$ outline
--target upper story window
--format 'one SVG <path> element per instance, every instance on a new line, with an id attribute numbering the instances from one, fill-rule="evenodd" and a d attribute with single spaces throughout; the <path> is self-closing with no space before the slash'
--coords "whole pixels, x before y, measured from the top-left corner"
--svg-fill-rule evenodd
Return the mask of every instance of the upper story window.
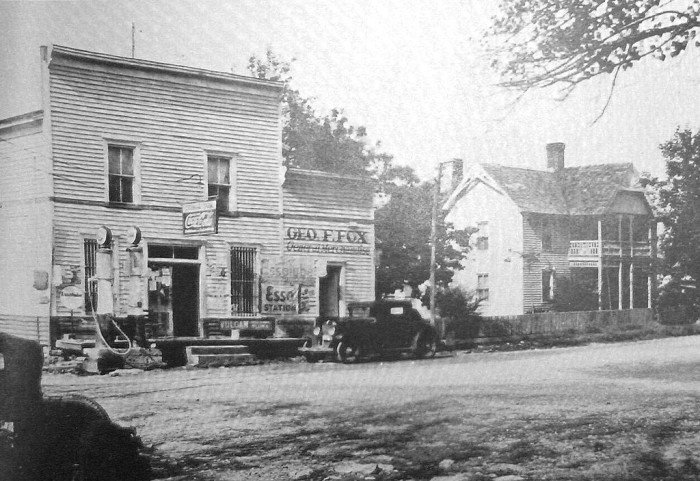
<path id="1" fill-rule="evenodd" d="M 552 240 L 553 236 L 553 223 L 551 219 L 543 218 L 541 225 L 541 247 L 543 252 L 552 252 L 553 244 Z"/>
<path id="2" fill-rule="evenodd" d="M 476 246 L 477 250 L 482 250 L 480 251 L 488 250 L 489 246 L 489 241 L 488 222 L 477 222 L 478 232 L 478 236 L 476 240 Z"/>
<path id="3" fill-rule="evenodd" d="M 480 274 L 477 274 L 477 296 L 479 300 L 485 301 L 489 301 L 489 275 L 484 273 Z"/>
<path id="4" fill-rule="evenodd" d="M 134 203 L 135 178 L 134 159 L 134 148 L 127 146 L 108 145 L 108 173 L 109 195 L 109 201 L 119 203 Z"/>
<path id="5" fill-rule="evenodd" d="M 230 210 L 231 178 L 231 159 L 226 157 L 216 156 L 207 156 L 207 174 L 208 196 L 211 198 L 216 196 L 217 202 L 217 210 L 222 211 L 226 211 Z"/>

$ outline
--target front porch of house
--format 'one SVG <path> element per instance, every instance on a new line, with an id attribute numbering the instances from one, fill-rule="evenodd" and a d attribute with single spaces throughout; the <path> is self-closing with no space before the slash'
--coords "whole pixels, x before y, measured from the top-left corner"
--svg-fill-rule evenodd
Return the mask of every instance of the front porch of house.
<path id="1" fill-rule="evenodd" d="M 628 309 L 648 307 L 652 306 L 654 272 L 652 261 L 655 257 L 656 234 L 652 220 L 649 215 L 633 215 L 618 214 L 599 217 L 583 216 L 573 221 L 571 226 L 568 258 L 572 281 L 597 293 L 597 306 L 598 310 L 609 309 Z"/>

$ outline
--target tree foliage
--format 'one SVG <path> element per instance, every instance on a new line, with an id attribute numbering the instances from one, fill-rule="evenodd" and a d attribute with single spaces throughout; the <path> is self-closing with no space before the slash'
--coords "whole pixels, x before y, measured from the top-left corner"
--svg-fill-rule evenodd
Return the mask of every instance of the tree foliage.
<path id="1" fill-rule="evenodd" d="M 377 241 L 377 249 L 381 249 L 376 274 L 376 295 L 388 294 L 407 285 L 412 288 L 414 297 L 418 295 L 418 287 L 430 278 L 430 239 L 434 183 L 427 182 L 422 184 L 390 185 L 387 189 L 390 197 L 387 203 L 375 212 L 375 230 Z M 474 230 L 468 229 L 458 230 L 444 220 L 444 215 L 438 215 L 436 242 L 436 284 L 438 288 L 446 288 L 452 279 L 454 271 L 462 268 L 460 261 L 465 258 L 468 251 L 469 237 Z"/>
<path id="2" fill-rule="evenodd" d="M 380 152 L 380 142 L 370 145 L 365 127 L 353 127 L 339 109 L 334 109 L 327 115 L 319 115 L 313 107 L 313 99 L 304 97 L 292 86 L 291 63 L 281 59 L 269 49 L 264 58 L 250 57 L 248 69 L 255 77 L 283 82 L 282 106 L 283 118 L 283 158 L 286 166 L 353 175 L 368 176 L 375 180 L 378 193 L 384 201 L 384 205 L 376 211 L 375 220 L 376 247 L 382 251 L 377 264 L 376 279 L 377 295 L 390 293 L 408 283 L 417 292 L 417 287 L 429 278 L 431 211 L 433 199 L 433 183 L 421 183 L 410 167 L 393 165 L 393 156 Z M 459 261 L 466 254 L 458 246 L 468 246 L 468 231 L 455 231 L 441 219 L 438 226 L 437 259 L 437 284 L 445 287 L 452 278 L 452 270 L 461 268 Z"/>
<path id="3" fill-rule="evenodd" d="M 502 0 L 499 13 L 493 20 L 487 42 L 493 55 L 493 65 L 502 75 L 502 85 L 522 91 L 535 87 L 561 86 L 566 97 L 577 84 L 601 74 L 613 74 L 615 79 L 620 70 L 628 69 L 645 57 L 653 57 L 662 60 L 679 55 L 689 46 L 700 46 L 696 35 L 700 27 L 700 2 L 696 0 Z"/>
<path id="4" fill-rule="evenodd" d="M 569 277 L 563 277 L 557 280 L 555 293 L 551 308 L 554 311 L 560 312 L 581 311 L 586 311 L 598 309 L 597 281 L 593 278 L 589 279 L 576 279 Z"/>
<path id="5" fill-rule="evenodd" d="M 446 324 L 445 333 L 453 332 L 456 339 L 467 339 L 474 338 L 478 336 L 482 318 L 479 313 L 480 301 L 472 292 L 466 292 L 459 288 L 450 288 L 448 287 L 436 293 L 436 303 L 441 317 L 446 320 Z"/>
<path id="6" fill-rule="evenodd" d="M 380 143 L 370 144 L 365 126 L 352 126 L 342 109 L 337 108 L 325 115 L 318 114 L 313 105 L 313 99 L 302 96 L 298 90 L 292 87 L 291 62 L 279 58 L 273 51 L 268 49 L 265 58 L 250 56 L 248 67 L 253 76 L 263 79 L 279 81 L 284 84 L 282 96 L 282 113 L 284 121 L 282 136 L 284 166 L 361 176 L 371 176 L 382 182 L 391 179 L 415 176 L 410 169 L 403 167 L 395 167 L 391 156 L 380 151 Z"/>
<path id="7" fill-rule="evenodd" d="M 650 178 L 643 179 L 644 184 L 652 189 L 659 220 L 663 222 L 664 230 L 660 238 L 661 262 L 661 273 L 664 277 L 660 292 L 659 305 L 675 305 L 682 304 L 700 307 L 700 294 L 698 290 L 698 280 L 700 280 L 700 131 L 695 133 L 688 129 L 676 131 L 672 139 L 660 146 L 666 161 L 666 179 Z"/>

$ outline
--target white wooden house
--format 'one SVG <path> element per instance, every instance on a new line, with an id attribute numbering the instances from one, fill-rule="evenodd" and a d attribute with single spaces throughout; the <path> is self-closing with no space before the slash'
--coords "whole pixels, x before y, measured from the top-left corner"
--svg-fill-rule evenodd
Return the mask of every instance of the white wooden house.
<path id="1" fill-rule="evenodd" d="M 482 313 L 489 316 L 514 315 L 549 309 L 564 284 L 589 287 L 594 296 L 591 309 L 622 309 L 651 306 L 655 226 L 650 208 L 642 190 L 636 187 L 638 176 L 632 164 L 628 163 L 564 167 L 564 143 L 547 144 L 547 170 L 533 170 L 486 163 L 474 163 L 467 166 L 463 178 L 445 203 L 447 219 L 459 228 L 470 226 L 478 228 L 463 270 L 456 273 L 454 283 L 482 298 Z"/>
<path id="2" fill-rule="evenodd" d="M 151 337 L 230 335 L 231 330 L 266 328 L 265 319 L 292 316 L 312 319 L 320 313 L 342 313 L 346 301 L 374 298 L 372 187 L 357 180 L 315 172 L 283 169 L 280 112 L 281 83 L 224 73 L 53 46 L 41 48 L 43 109 L 0 121 L 0 277 L 0 330 L 50 343 L 50 326 L 87 323 L 101 302 L 119 319 L 148 316 Z M 98 293 L 98 252 L 110 251 L 108 293 Z M 96 232 L 105 225 L 112 234 L 101 251 Z M 141 240 L 134 242 L 135 226 L 140 230 Z"/>

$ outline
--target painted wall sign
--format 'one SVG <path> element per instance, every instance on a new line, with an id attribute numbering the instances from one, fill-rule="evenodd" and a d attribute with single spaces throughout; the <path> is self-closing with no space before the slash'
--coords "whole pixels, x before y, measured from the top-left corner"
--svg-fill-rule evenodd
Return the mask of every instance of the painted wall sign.
<path id="1" fill-rule="evenodd" d="M 298 314 L 318 315 L 318 305 L 316 293 L 315 285 L 307 286 L 309 285 L 301 285 L 299 295 L 299 307 Z"/>
<path id="2" fill-rule="evenodd" d="M 299 300 L 299 285 L 286 285 L 262 284 L 262 314 L 295 314 L 298 312 Z"/>
<path id="3" fill-rule="evenodd" d="M 288 227 L 285 231 L 285 248 L 286 252 L 305 253 L 350 255 L 371 255 L 371 241 L 368 231 L 363 231 L 355 228 L 341 229 L 325 229 L 309 227 Z"/>
<path id="4" fill-rule="evenodd" d="M 300 256 L 275 256 L 271 257 L 263 258 L 261 262 L 261 279 L 263 282 L 268 281 L 273 281 L 286 284 L 298 284 L 300 283 L 315 284 L 315 280 L 318 276 L 319 263 L 317 259 Z M 325 274 L 325 263 L 322 268 Z"/>
<path id="5" fill-rule="evenodd" d="M 215 234 L 218 232 L 218 226 L 216 208 L 216 200 L 209 200 L 205 201 L 193 202 L 182 205 L 183 228 L 183 234 L 188 235 Z"/>

